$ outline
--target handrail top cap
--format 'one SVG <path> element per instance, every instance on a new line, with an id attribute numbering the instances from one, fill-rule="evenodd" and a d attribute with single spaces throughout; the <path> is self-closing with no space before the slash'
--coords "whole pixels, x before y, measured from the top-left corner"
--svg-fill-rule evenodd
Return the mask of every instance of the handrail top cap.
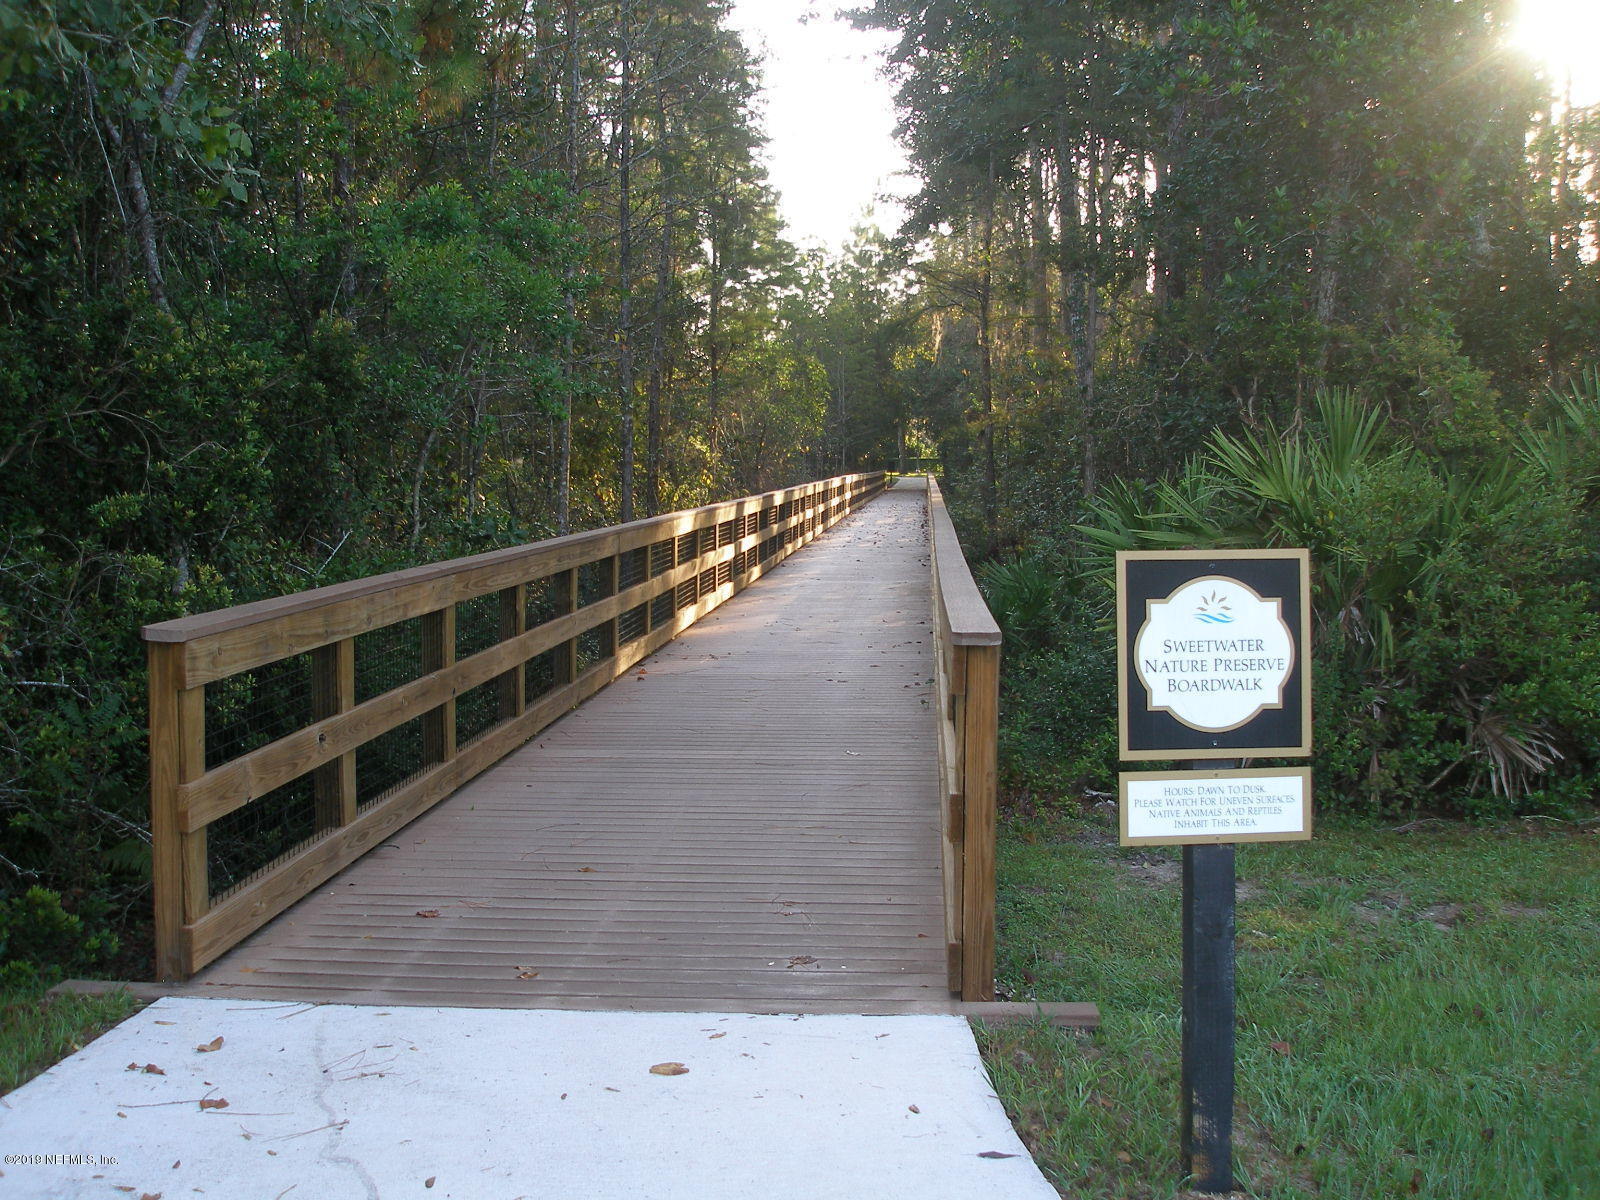
<path id="1" fill-rule="evenodd" d="M 140 630 L 145 643 L 179 644 L 403 587 L 423 584 L 452 575 L 595 542 L 600 542 L 660 525 L 765 500 L 789 493 L 806 494 L 804 490 L 883 476 L 881 471 L 839 475 L 696 507 L 642 518 L 627 523 L 571 533 L 549 539 L 395 571 L 145 625 Z"/>

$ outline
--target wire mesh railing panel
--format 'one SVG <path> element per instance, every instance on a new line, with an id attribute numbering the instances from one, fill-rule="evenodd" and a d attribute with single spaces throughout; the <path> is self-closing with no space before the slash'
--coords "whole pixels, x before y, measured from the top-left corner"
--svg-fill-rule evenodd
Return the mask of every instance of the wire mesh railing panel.
<path id="1" fill-rule="evenodd" d="M 621 614 L 618 621 L 618 632 L 620 643 L 626 644 L 638 639 L 648 631 L 648 620 L 649 604 L 642 603 Z"/>
<path id="2" fill-rule="evenodd" d="M 676 596 L 674 592 L 667 592 L 654 598 L 650 604 L 650 622 L 652 627 L 657 627 L 665 624 L 671 620 L 676 608 Z"/>
<path id="3" fill-rule="evenodd" d="M 316 837 L 315 797 L 313 775 L 304 775 L 211 822 L 207 829 L 207 854 L 209 886 L 213 903 L 238 889 L 311 841 Z"/>
<path id="4" fill-rule="evenodd" d="M 312 722 L 311 654 L 301 654 L 214 682 L 205 689 L 205 761 L 208 768 L 221 765 L 301 729 Z"/>
<path id="5" fill-rule="evenodd" d="M 421 773 L 429 764 L 425 763 L 423 718 L 420 716 L 381 735 L 356 750 L 357 806 L 364 808 L 380 800 Z"/>
<path id="6" fill-rule="evenodd" d="M 355 699 L 358 704 L 416 679 L 422 675 L 422 632 L 420 619 L 410 619 L 371 630 L 356 637 L 354 650 L 355 668 Z"/>
<path id="7" fill-rule="evenodd" d="M 565 572 L 531 581 L 526 588 L 525 613 L 526 627 L 532 629 L 549 621 L 567 611 L 568 582 Z"/>
<path id="8" fill-rule="evenodd" d="M 463 659 L 489 648 L 501 640 L 502 602 L 498 593 L 491 593 L 456 603 L 456 657 Z"/>
<path id="9" fill-rule="evenodd" d="M 626 589 L 641 583 L 650 575 L 650 547 L 640 547 L 620 554 L 619 573 L 619 589 Z"/>
<path id="10" fill-rule="evenodd" d="M 464 746 L 501 724 L 503 715 L 501 705 L 501 682 L 497 679 L 467 690 L 457 698 L 456 723 L 458 746 Z"/>
<path id="11" fill-rule="evenodd" d="M 564 651 L 558 648 L 549 650 L 530 659 L 524 665 L 525 694 L 527 703 L 531 705 L 558 685 L 557 666 Z M 561 678 L 560 683 L 566 682 Z"/>
<path id="12" fill-rule="evenodd" d="M 670 570 L 675 564 L 675 539 L 653 542 L 649 547 L 649 574 L 653 578 Z"/>
<path id="13" fill-rule="evenodd" d="M 597 561 L 583 564 L 579 571 L 579 606 L 587 606 L 612 594 L 612 560 L 608 557 Z"/>
<path id="14" fill-rule="evenodd" d="M 610 643 L 610 629 L 608 623 L 585 631 L 577 638 L 578 658 L 578 670 L 580 674 L 612 654 Z"/>

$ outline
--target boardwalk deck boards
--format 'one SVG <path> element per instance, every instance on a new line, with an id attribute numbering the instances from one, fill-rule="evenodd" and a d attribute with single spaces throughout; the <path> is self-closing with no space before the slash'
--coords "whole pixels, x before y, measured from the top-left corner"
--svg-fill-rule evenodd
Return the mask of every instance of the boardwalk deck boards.
<path id="1" fill-rule="evenodd" d="M 919 489 L 888 492 L 373 851 L 196 976 L 191 988 L 205 994 L 398 1003 L 590 1008 L 700 1008 L 739 1011 L 903 1011 L 948 1005 L 925 495 Z"/>

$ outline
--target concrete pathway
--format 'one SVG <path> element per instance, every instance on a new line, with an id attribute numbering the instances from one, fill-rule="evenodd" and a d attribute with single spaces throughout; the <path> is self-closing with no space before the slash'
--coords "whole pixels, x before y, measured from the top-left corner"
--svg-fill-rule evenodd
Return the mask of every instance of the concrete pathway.
<path id="1" fill-rule="evenodd" d="M 1055 1200 L 1056 1194 L 1021 1145 L 991 1090 L 968 1026 L 958 1017 L 597 1012 L 289 1004 L 242 1000 L 162 999 L 0 1102 L 0 1194 L 10 1198 L 208 1197 L 212 1200 L 328 1200 L 411 1197 L 499 1200 L 833 1200 Z"/>

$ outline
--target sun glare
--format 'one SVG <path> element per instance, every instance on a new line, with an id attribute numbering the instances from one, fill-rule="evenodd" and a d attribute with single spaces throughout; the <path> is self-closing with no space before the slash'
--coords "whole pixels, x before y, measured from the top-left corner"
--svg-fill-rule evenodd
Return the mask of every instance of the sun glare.
<path id="1" fill-rule="evenodd" d="M 1573 105 L 1587 105 L 1600 102 L 1600 0 L 1519 0 L 1518 13 L 1513 28 L 1513 43 L 1543 66 L 1557 95 L 1564 95 L 1570 84 Z"/>

